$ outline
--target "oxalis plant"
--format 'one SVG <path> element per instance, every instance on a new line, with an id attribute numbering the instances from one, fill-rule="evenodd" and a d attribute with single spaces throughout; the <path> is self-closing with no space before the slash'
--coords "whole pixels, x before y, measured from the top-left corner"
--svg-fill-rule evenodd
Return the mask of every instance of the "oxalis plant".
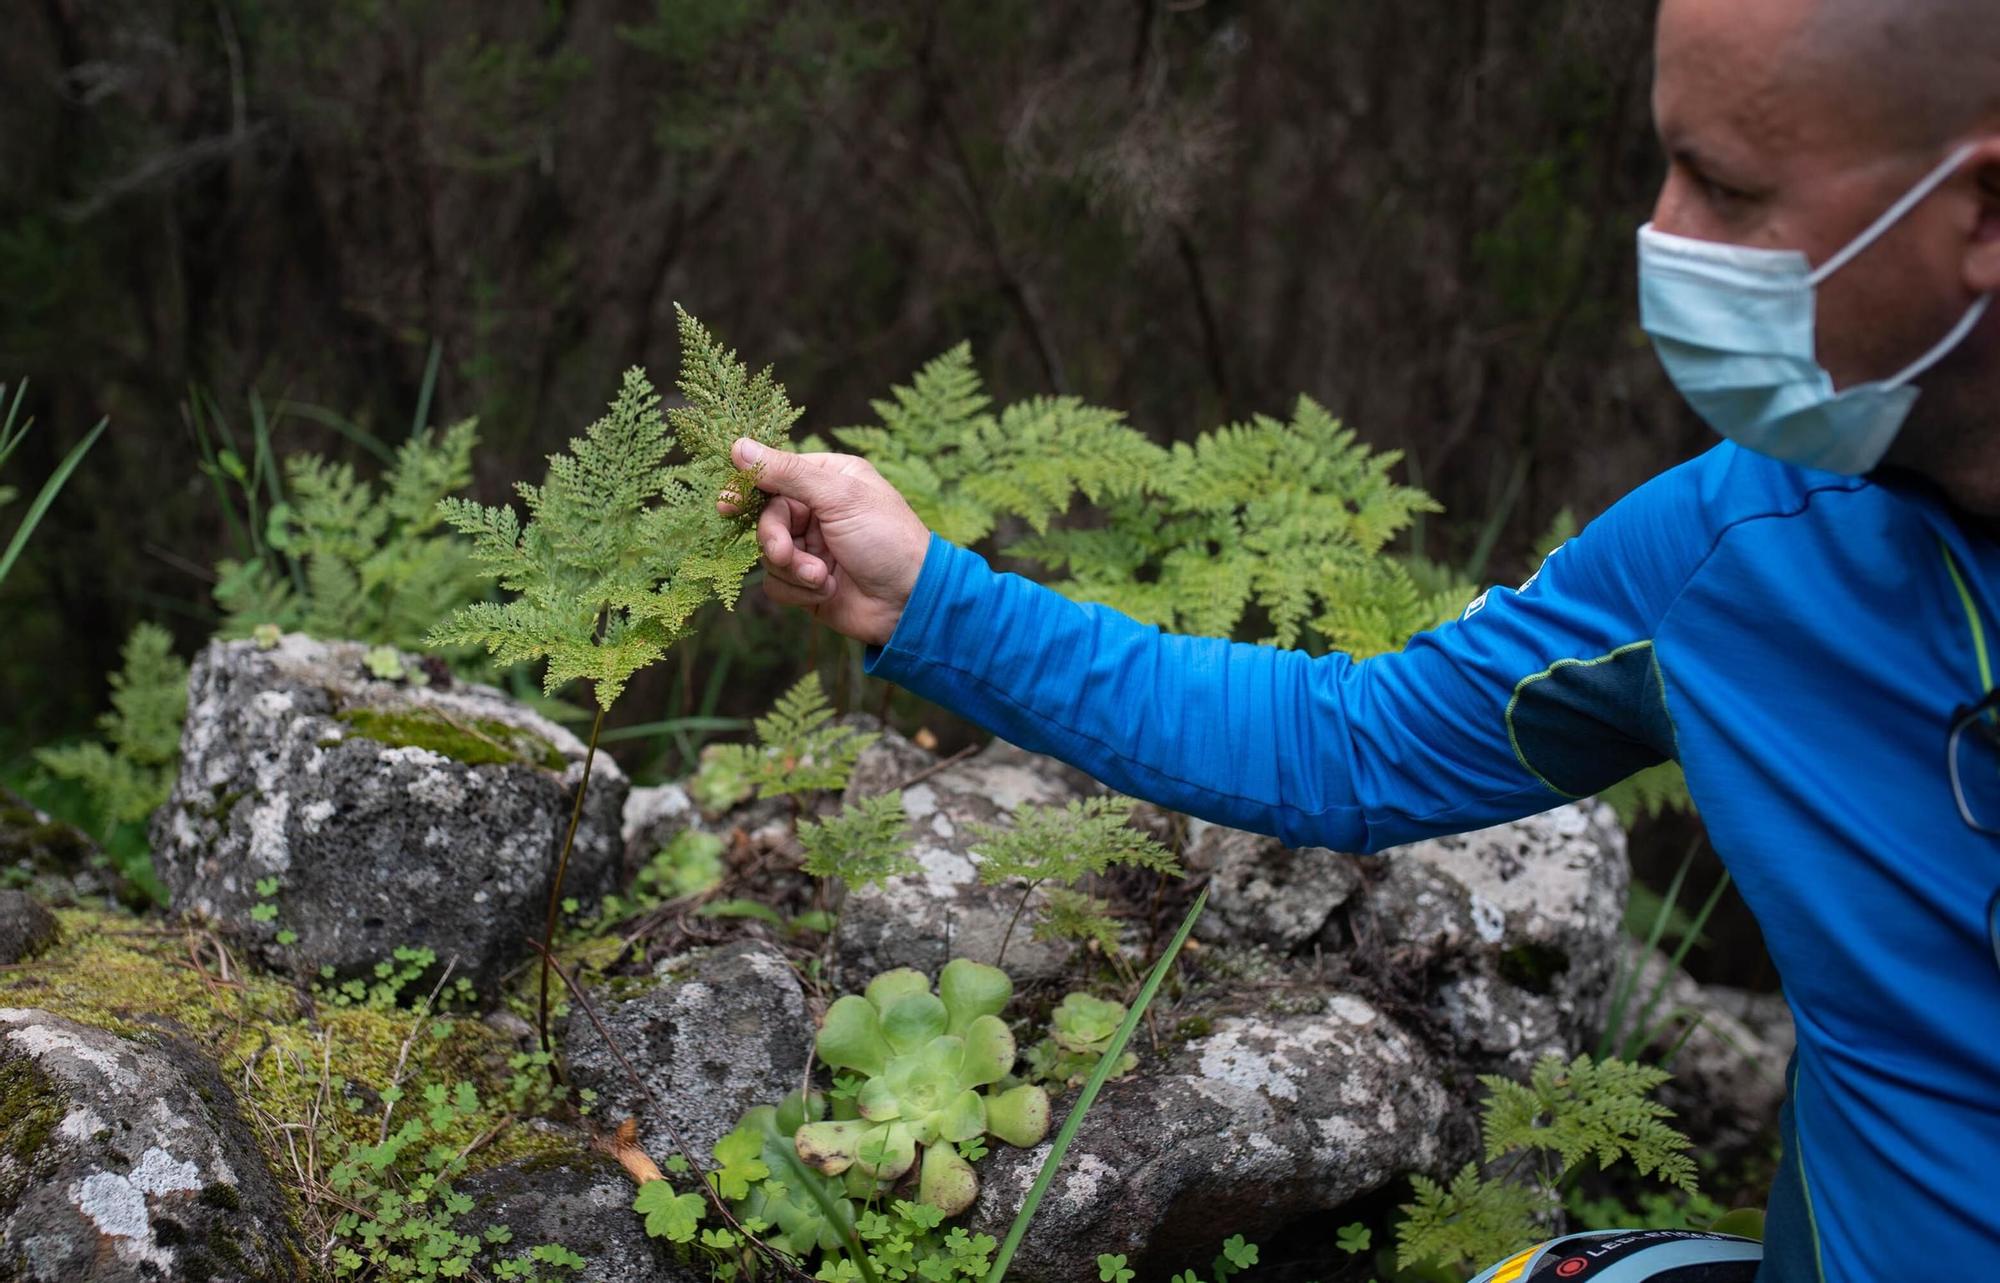
<path id="1" fill-rule="evenodd" d="M 767 370 L 753 375 L 691 315 L 677 307 L 682 359 L 678 388 L 688 403 L 661 416 L 661 398 L 640 368 L 628 370 L 607 414 L 569 443 L 570 453 L 551 455 L 544 484 L 516 483 L 527 520 L 510 505 L 489 507 L 454 497 L 439 501 L 443 521 L 471 538 L 470 556 L 513 599 L 464 605 L 429 631 L 428 645 L 484 645 L 500 664 L 545 660 L 544 691 L 551 696 L 572 679 L 590 681 L 597 706 L 571 816 L 550 885 L 539 986 L 538 1027 L 542 1049 L 549 1052 L 549 960 L 566 871 L 606 714 L 634 673 L 659 660 L 690 632 L 694 613 L 711 600 L 732 608 L 759 551 L 749 533 L 761 506 L 755 470 L 737 470 L 729 460 L 730 446 L 738 436 L 780 445 L 801 413 Z M 734 516 L 718 516 L 714 501 L 726 490 L 739 500 Z M 685 464 L 666 462 L 676 443 L 691 457 Z"/>

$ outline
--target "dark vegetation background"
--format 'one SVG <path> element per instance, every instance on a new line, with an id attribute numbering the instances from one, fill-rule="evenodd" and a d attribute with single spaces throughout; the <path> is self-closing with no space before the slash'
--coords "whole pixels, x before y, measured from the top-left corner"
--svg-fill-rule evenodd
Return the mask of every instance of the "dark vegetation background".
<path id="1" fill-rule="evenodd" d="M 0 378 L 30 377 L 38 428 L 12 466 L 30 488 L 101 414 L 113 427 L 62 496 L 0 597 L 0 773 L 17 774 L 29 746 L 86 730 L 129 625 L 158 618 L 193 648 L 212 624 L 206 569 L 229 549 L 210 483 L 198 474 L 186 402 L 198 391 L 243 431 L 251 396 L 325 407 L 392 441 L 408 430 L 434 343 L 441 354 L 430 419 L 481 418 L 480 493 L 490 501 L 601 410 L 624 366 L 674 371 L 673 303 L 679 300 L 754 362 L 772 361 L 816 428 L 864 419 L 869 399 L 963 337 L 1001 400 L 1060 390 L 1119 407 L 1163 440 L 1314 395 L 1378 447 L 1405 450 L 1410 474 L 1449 508 L 1421 530 L 1423 548 L 1500 581 L 1526 574 L 1534 538 L 1564 505 L 1584 519 L 1709 439 L 1674 400 L 1635 325 L 1632 242 L 1661 170 L 1648 120 L 1651 0 L 846 0 L 448 3 L 444 0 L 8 0 L 0 79 Z M 759 712 L 809 658 L 806 627 L 758 628 L 717 628 L 735 661 L 716 710 Z M 624 701 L 633 721 L 689 712 L 703 683 L 659 679 Z M 1684 821 L 1641 835 L 1640 871 L 1659 886 L 1690 838 Z M 1764 964 L 1738 912 L 1711 957 L 1740 984 Z M 279 421 L 279 447 L 359 454 L 301 411 Z"/>

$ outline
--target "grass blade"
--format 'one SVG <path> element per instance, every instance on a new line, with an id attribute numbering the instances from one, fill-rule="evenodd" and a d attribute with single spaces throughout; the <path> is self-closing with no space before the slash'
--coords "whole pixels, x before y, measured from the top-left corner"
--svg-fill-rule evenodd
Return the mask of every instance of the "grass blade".
<path id="1" fill-rule="evenodd" d="M 1173 939 L 1153 968 L 1139 994 L 1064 1121 L 1034 1183 L 1018 1211 L 1006 1237 L 987 1274 L 986 1283 L 1002 1283 L 1008 1266 L 1086 1113 L 1122 1055 L 1129 1040 L 1165 978 L 1206 902 L 1208 891 L 1205 887 L 1189 910 Z"/>
<path id="2" fill-rule="evenodd" d="M 1689 848 L 1661 900 L 1643 949 L 1635 956 L 1627 949 L 1628 962 L 1620 968 L 1620 975 L 1596 1050 L 1596 1058 L 1602 1059 L 1615 1055 L 1622 1059 L 1629 1059 L 1629 1048 L 1621 1038 L 1627 1010 L 1639 980 L 1644 960 L 1652 955 L 1665 932 L 1686 877 L 1698 848 L 1698 842 Z M 1699 935 L 1697 928 L 1689 935 Z M 1628 943 L 1621 939 L 1621 947 Z"/>
<path id="3" fill-rule="evenodd" d="M 67 454 L 41 488 L 0 559 L 0 583 L 5 581 L 32 533 L 72 473 L 108 426 L 108 419 L 101 419 L 95 427 Z"/>
<path id="4" fill-rule="evenodd" d="M 413 438 L 422 433 L 428 425 L 432 400 L 441 362 L 442 346 L 440 341 L 434 338 L 431 343 L 411 427 L 411 434 Z"/>
<path id="5" fill-rule="evenodd" d="M 604 743 L 647 738 L 689 730 L 732 731 L 748 728 L 752 724 L 749 719 L 717 716 L 688 716 L 625 726 L 604 732 L 601 739 Z"/>

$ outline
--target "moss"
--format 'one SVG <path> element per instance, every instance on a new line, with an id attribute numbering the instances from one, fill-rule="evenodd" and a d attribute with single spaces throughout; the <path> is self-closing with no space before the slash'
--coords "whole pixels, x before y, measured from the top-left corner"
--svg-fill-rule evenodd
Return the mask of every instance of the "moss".
<path id="1" fill-rule="evenodd" d="M 278 1127 L 313 1117 L 323 1072 L 332 1079 L 334 1102 L 363 1101 L 359 1108 L 333 1107 L 322 1112 L 328 1128 L 353 1143 L 374 1144 L 381 1122 L 378 1091 L 393 1080 L 404 1040 L 414 1029 L 410 1010 L 323 1006 L 313 1013 L 297 989 L 277 976 L 237 972 L 226 987 L 190 967 L 188 937 L 125 914 L 88 908 L 56 911 L 63 938 L 30 969 L 0 974 L 0 1005 L 35 1007 L 132 1038 L 156 1034 L 164 1023 L 185 1034 L 214 1056 L 224 1080 L 237 1085 L 255 1132 L 274 1145 Z M 512 1043 L 473 1017 L 441 1017 L 423 1021 L 412 1044 L 402 1085 L 407 1099 L 420 1100 L 425 1086 L 470 1083 L 488 1107 L 464 1121 L 444 1139 L 463 1146 L 490 1128 L 503 1112 Z M 477 1153 L 478 1167 L 547 1151 L 557 1142 L 527 1127 L 513 1126 Z M 33 1145 L 63 1116 L 60 1104 L 46 1127 L 24 1133 L 0 1119 L 0 1137 Z M 287 1155 L 268 1153 L 275 1173 L 290 1170 Z M 203 1191 L 205 1201 L 226 1198 L 224 1186 Z"/>
<path id="2" fill-rule="evenodd" d="M 198 1201 L 205 1205 L 229 1212 L 241 1211 L 241 1199 L 234 1186 L 223 1182 L 214 1182 L 204 1187 L 198 1196 Z"/>
<path id="3" fill-rule="evenodd" d="M 47 1142 L 51 1133 L 65 1115 L 68 1103 L 53 1082 L 28 1059 L 18 1058 L 0 1063 L 0 1142 L 11 1160 L 10 1167 L 23 1178 Z M 0 1186 L 0 1202 L 11 1202 L 20 1192 Z"/>
<path id="4" fill-rule="evenodd" d="M 342 710 L 337 716 L 357 735 L 393 747 L 420 747 L 468 764 L 525 764 L 559 772 L 566 768 L 567 760 L 547 739 L 503 721 L 490 718 L 449 718 L 434 710 L 418 707 L 389 708 L 360 707 Z"/>
<path id="5" fill-rule="evenodd" d="M 1191 1016 L 1183 1019 L 1177 1024 L 1175 1032 L 1177 1037 L 1184 1042 L 1206 1037 L 1213 1032 L 1213 1021 L 1206 1016 Z"/>
<path id="6" fill-rule="evenodd" d="M 1568 970 L 1569 958 L 1562 951 L 1547 945 L 1524 943 L 1502 953 L 1498 961 L 1498 970 L 1501 976 L 1510 983 L 1537 994 L 1546 995 L 1552 991 L 1554 979 Z"/>

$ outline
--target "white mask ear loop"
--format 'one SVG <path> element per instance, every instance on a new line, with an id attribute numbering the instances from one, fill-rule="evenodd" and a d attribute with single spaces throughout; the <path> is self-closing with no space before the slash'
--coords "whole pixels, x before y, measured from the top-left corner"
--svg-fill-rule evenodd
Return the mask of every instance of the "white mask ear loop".
<path id="1" fill-rule="evenodd" d="M 1968 142 L 1955 150 L 1863 232 L 1809 275 L 1809 283 L 1816 287 L 1863 252 L 1954 174 L 1967 158 L 1977 150 L 1979 143 Z"/>
<path id="2" fill-rule="evenodd" d="M 1932 349 L 1885 383 L 1885 387 L 1894 388 L 1908 383 L 1928 370 L 1962 342 L 1983 317 L 1994 298 L 1990 293 L 1980 296 L 1949 334 Z"/>

